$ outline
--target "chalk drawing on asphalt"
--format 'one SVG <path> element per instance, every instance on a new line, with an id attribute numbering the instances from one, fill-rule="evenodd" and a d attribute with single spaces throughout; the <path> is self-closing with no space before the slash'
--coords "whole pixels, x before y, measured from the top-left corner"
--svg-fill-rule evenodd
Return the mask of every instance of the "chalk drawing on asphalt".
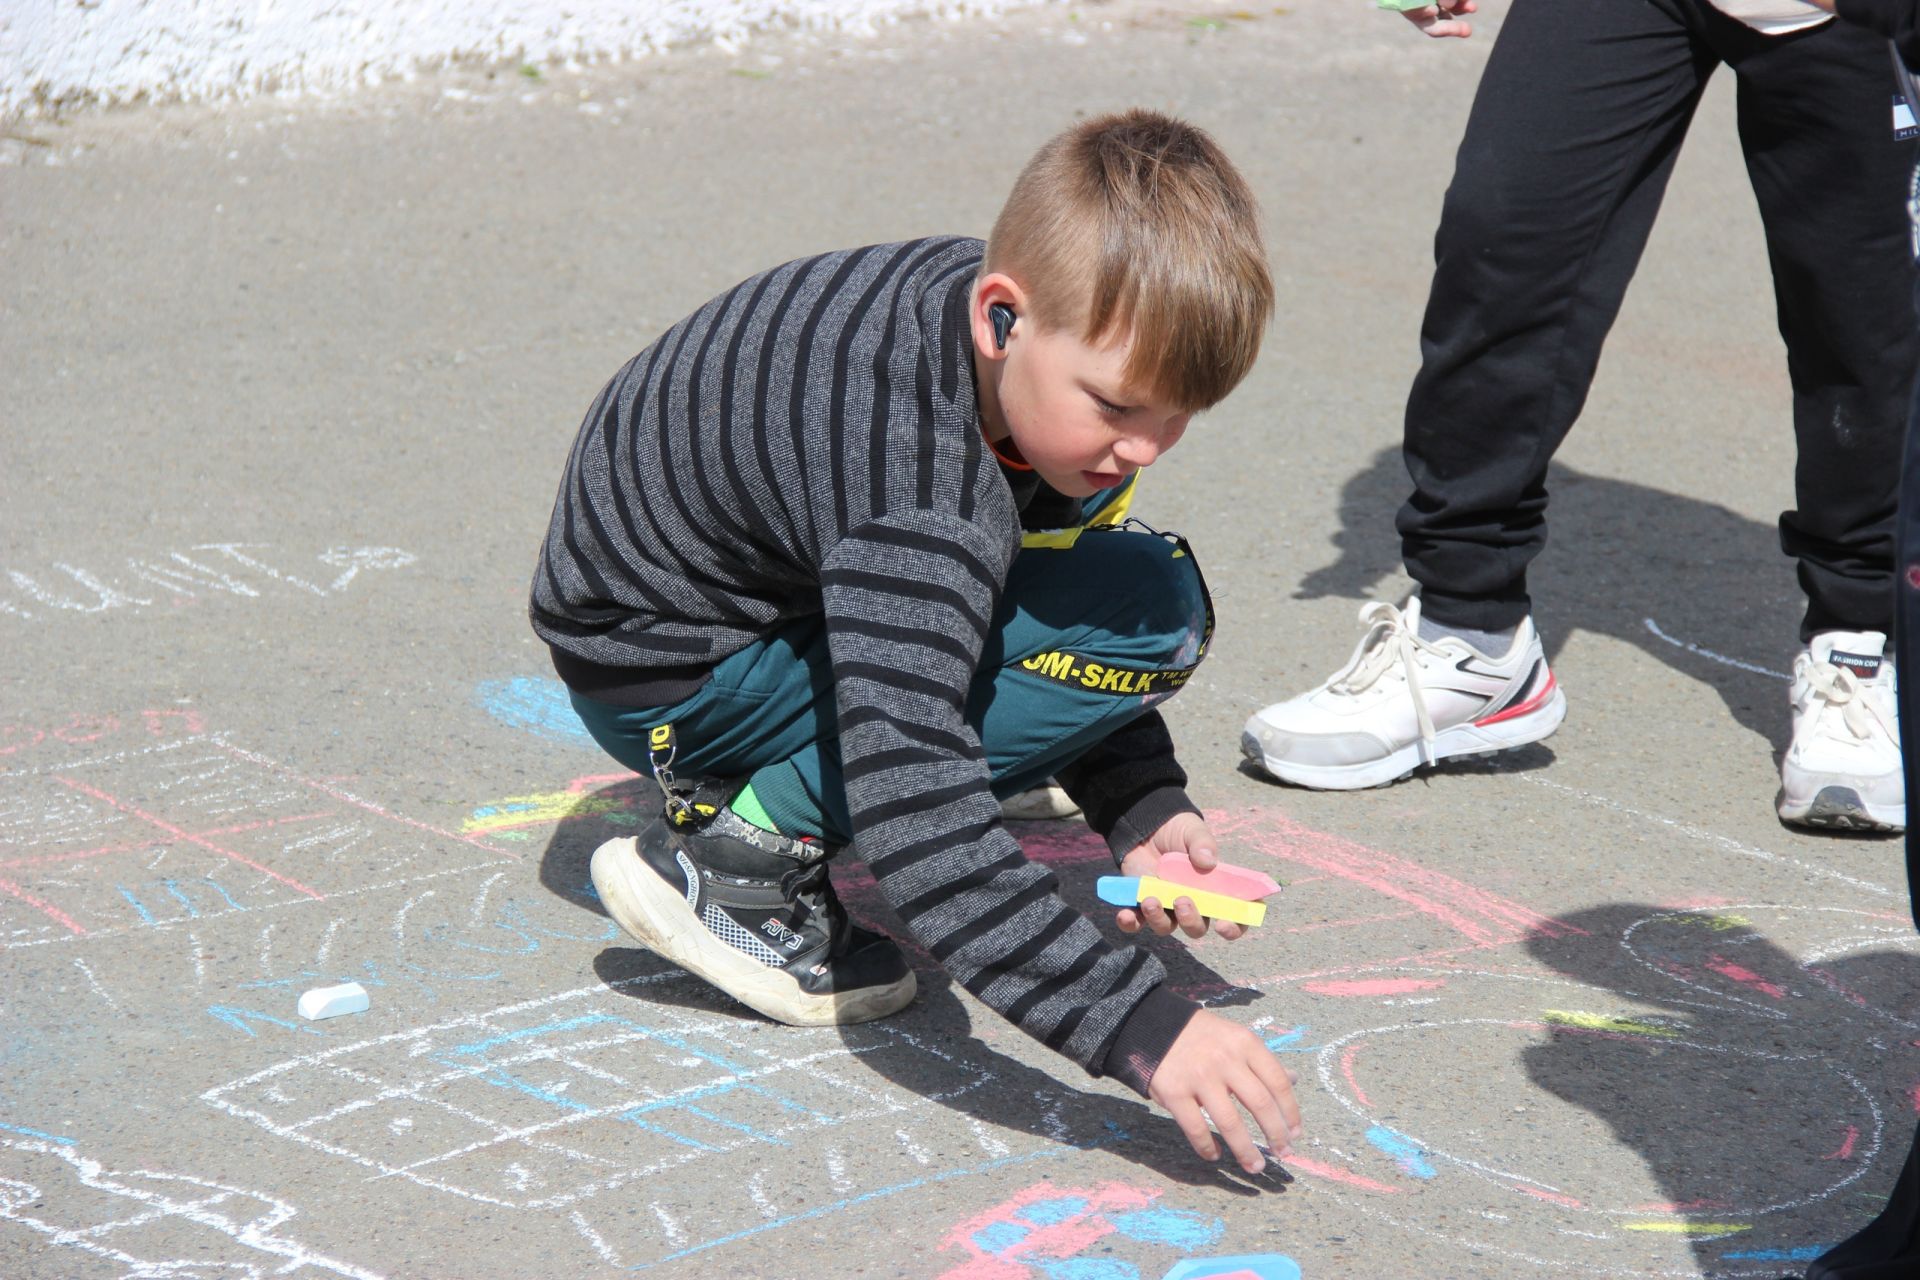
<path id="1" fill-rule="evenodd" d="M 1109 1181 L 1090 1187 L 1041 1181 L 953 1225 L 938 1242 L 941 1255 L 960 1254 L 965 1260 L 939 1274 L 939 1280 L 1045 1280 L 1064 1275 L 1104 1280 L 1160 1274 L 1170 1262 L 1218 1244 L 1228 1229 L 1222 1218 L 1165 1203 L 1160 1189 Z"/>
<path id="2" fill-rule="evenodd" d="M 995 1069 L 883 1023 L 836 1029 L 791 1028 L 709 1011 L 688 1002 L 702 984 L 677 972 L 579 988 L 298 1056 L 205 1092 L 205 1103 L 285 1141 L 380 1179 L 396 1179 L 455 1199 L 541 1214 L 631 1268 L 669 1263 L 756 1235 L 960 1178 L 992 1174 L 1125 1140 L 1108 1126 L 1103 1108 L 1068 1087 L 1035 1101 L 1049 1112 L 1038 1132 L 999 1131 L 957 1149 L 951 1101 L 994 1088 Z M 762 1171 L 835 1152 L 832 1201 L 795 1197 Z M 628 1214 L 637 1196 L 650 1216 Z M 904 1073 L 915 1082 L 910 1090 L 892 1082 Z"/>
<path id="3" fill-rule="evenodd" d="M 392 547 L 335 545 L 316 553 L 291 553 L 269 544 L 248 542 L 208 542 L 186 548 L 130 555 L 109 569 L 57 561 L 28 570 L 17 567 L 0 568 L 0 615 L 26 621 L 44 621 L 63 616 L 174 609 L 199 605 L 215 599 L 260 601 L 293 597 L 325 598 L 342 594 L 366 571 L 393 571 L 413 565 L 418 558 L 411 552 Z"/>
<path id="4" fill-rule="evenodd" d="M 131 1277 L 218 1276 L 241 1280 L 289 1277 L 299 1280 L 336 1276 L 357 1280 L 380 1280 L 379 1273 L 308 1247 L 286 1230 L 300 1212 L 279 1197 L 185 1175 L 139 1170 L 113 1170 L 82 1153 L 75 1140 L 50 1135 L 40 1138 L 0 1136 L 0 1252 L 20 1256 L 4 1243 L 26 1237 L 36 1252 L 66 1251 L 71 1261 L 61 1265 L 62 1274 L 109 1274 Z M 185 1257 L 171 1256 L 176 1249 L 191 1250 Z"/>
<path id="5" fill-rule="evenodd" d="M 1652 617 L 1642 619 L 1644 626 L 1654 636 L 1670 645 L 1717 663 L 1755 674 L 1781 680 L 1791 679 L 1789 675 L 1707 649 L 1696 644 L 1673 636 L 1664 631 Z"/>
<path id="6" fill-rule="evenodd" d="M 116 718 L 87 721 L 85 740 L 27 725 L 0 760 L 0 948 L 81 940 L 361 895 L 519 861 L 478 835 L 446 830 L 390 811 L 335 783 L 302 775 L 219 734 L 204 733 L 113 749 L 144 728 L 171 727 L 172 720 Z M 120 732 L 111 736 L 100 725 L 111 719 Z"/>

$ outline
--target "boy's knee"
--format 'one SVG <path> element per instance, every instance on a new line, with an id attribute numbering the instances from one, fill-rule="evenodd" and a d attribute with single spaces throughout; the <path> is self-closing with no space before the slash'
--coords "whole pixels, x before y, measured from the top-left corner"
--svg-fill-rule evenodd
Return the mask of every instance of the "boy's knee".
<path id="1" fill-rule="evenodd" d="M 1106 535 L 1126 539 L 1126 546 L 1117 548 L 1116 564 L 1112 567 L 1116 580 L 1126 584 L 1137 637 L 1155 639 L 1162 653 L 1156 660 L 1165 665 L 1189 665 L 1198 659 L 1210 612 L 1203 577 L 1189 549 L 1151 534 L 1127 534 Z"/>

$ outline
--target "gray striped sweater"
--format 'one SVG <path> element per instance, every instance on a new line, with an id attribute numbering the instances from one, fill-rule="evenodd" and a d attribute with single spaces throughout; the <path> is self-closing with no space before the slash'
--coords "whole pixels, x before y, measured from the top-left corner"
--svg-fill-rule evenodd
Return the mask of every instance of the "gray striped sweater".
<path id="1" fill-rule="evenodd" d="M 977 239 L 934 238 L 833 253 L 786 264 L 741 283 L 675 326 L 619 371 L 591 407 L 568 461 L 532 591 L 531 619 L 570 684 L 601 697 L 625 684 L 649 690 L 641 705 L 673 701 L 658 695 L 797 617 L 823 613 L 834 671 L 840 747 L 856 850 L 915 937 L 981 1001 L 1095 1074 L 1111 1073 L 1141 1091 L 1194 1006 L 1166 991 L 1161 962 L 1138 948 L 1114 946 L 1058 897 L 1053 874 L 1028 860 L 1001 822 L 982 748 L 962 712 L 1009 566 L 1020 545 L 1023 511 L 1057 513 L 1065 503 L 1028 472 L 1006 472 L 985 444 L 977 411 L 966 306 L 984 247 Z M 1063 772 L 1062 780 L 1115 850 L 1125 850 L 1190 804 L 1160 716 L 1150 711 Z"/>

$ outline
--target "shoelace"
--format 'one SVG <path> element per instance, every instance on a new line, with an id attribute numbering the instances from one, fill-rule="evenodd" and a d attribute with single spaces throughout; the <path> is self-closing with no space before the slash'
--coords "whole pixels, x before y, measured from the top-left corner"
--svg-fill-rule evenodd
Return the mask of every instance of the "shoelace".
<path id="1" fill-rule="evenodd" d="M 1864 691 L 1860 682 L 1850 669 L 1826 662 L 1812 661 L 1807 668 L 1808 680 L 1813 689 L 1828 705 L 1839 708 L 1843 722 L 1856 739 L 1869 738 L 1876 723 L 1889 737 L 1898 738 L 1898 729 L 1879 706 L 1862 695 Z"/>
<path id="2" fill-rule="evenodd" d="M 1433 745 L 1435 730 L 1424 701 L 1416 655 L 1421 649 L 1432 650 L 1433 646 L 1422 640 L 1407 627 L 1405 617 L 1399 609 L 1385 602 L 1374 602 L 1362 607 L 1358 618 L 1369 627 L 1345 668 L 1329 680 L 1329 687 L 1345 692 L 1360 693 L 1376 684 L 1397 662 L 1405 674 L 1421 738 L 1421 754 L 1424 764 L 1434 764 Z"/>

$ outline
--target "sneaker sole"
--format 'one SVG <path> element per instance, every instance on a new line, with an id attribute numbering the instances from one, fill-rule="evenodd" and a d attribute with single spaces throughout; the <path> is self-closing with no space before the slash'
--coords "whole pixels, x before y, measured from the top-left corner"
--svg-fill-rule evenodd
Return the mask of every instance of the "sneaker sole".
<path id="1" fill-rule="evenodd" d="M 1896 814 L 1891 806 L 1875 805 L 1863 799 L 1858 791 L 1850 787 L 1832 785 L 1822 788 L 1805 805 L 1791 802 L 1783 792 L 1777 811 L 1781 820 L 1790 824 L 1822 830 L 1901 832 L 1905 830 L 1904 804 Z"/>
<path id="2" fill-rule="evenodd" d="M 1250 721 L 1242 737 L 1243 754 L 1251 761 L 1279 780 L 1314 789 L 1353 790 L 1384 786 L 1403 779 L 1428 762 L 1423 758 L 1419 742 L 1411 743 L 1383 757 L 1348 765 L 1306 765 L 1267 755 L 1256 721 Z M 1436 733 L 1432 750 L 1433 762 L 1449 758 L 1491 754 L 1540 741 L 1554 734 L 1566 716 L 1566 698 L 1557 684 L 1544 703 L 1530 713 L 1486 724 L 1462 724 Z"/>
<path id="3" fill-rule="evenodd" d="M 1038 821 L 1062 819 L 1080 814 L 1080 807 L 1056 784 L 1046 784 L 1010 797 L 999 803 L 1003 819 L 1013 821 Z"/>
<path id="4" fill-rule="evenodd" d="M 739 954 L 716 939 L 694 914 L 684 895 L 676 892 L 641 860 L 634 837 L 610 839 L 596 850 L 590 862 L 591 879 L 607 911 L 622 928 L 646 948 L 684 968 L 763 1015 L 791 1026 L 843 1025 L 873 1020 L 893 1014 L 913 1002 L 918 981 L 910 969 L 901 983 L 854 992 L 813 995 L 801 990 L 790 975 Z"/>

